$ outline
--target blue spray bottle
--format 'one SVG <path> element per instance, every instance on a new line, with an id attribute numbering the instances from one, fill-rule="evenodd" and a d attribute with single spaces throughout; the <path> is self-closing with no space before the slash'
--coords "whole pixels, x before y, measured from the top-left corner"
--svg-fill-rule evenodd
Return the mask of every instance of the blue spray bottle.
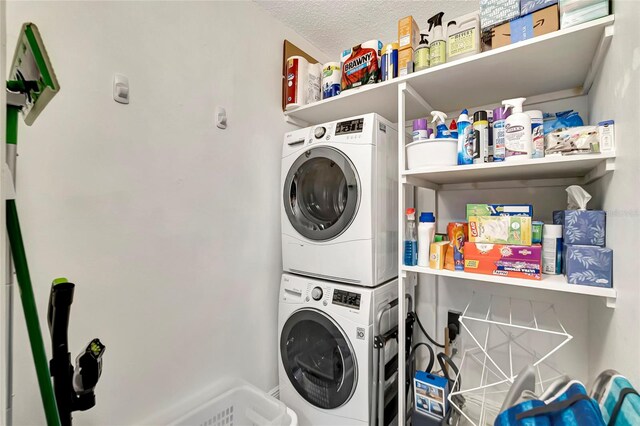
<path id="1" fill-rule="evenodd" d="M 468 109 L 463 109 L 457 122 L 458 132 L 458 165 L 462 165 L 473 164 L 473 145 L 472 141 L 473 131 L 473 127 L 468 115 Z"/>
<path id="2" fill-rule="evenodd" d="M 406 213 L 407 219 L 405 227 L 404 252 L 404 265 L 409 266 L 416 266 L 418 257 L 417 248 L 417 236 L 415 220 L 415 208 L 407 208 Z"/>
<path id="3" fill-rule="evenodd" d="M 447 118 L 446 114 L 440 111 L 432 111 L 431 114 L 433 116 L 432 123 L 438 121 L 436 129 L 436 134 L 435 139 L 443 138 L 451 138 L 450 132 L 445 122 Z"/>

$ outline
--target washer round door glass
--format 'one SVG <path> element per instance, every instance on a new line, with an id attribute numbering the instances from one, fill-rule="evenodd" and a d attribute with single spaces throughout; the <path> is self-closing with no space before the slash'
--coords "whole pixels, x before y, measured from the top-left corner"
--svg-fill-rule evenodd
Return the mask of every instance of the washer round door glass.
<path id="1" fill-rule="evenodd" d="M 329 240 L 339 235 L 346 230 L 353 220 L 357 212 L 359 195 L 357 174 L 353 165 L 345 155 L 336 149 L 328 147 L 311 148 L 297 158 L 290 169 L 285 181 L 283 194 L 285 210 L 292 226 L 303 236 L 309 239 L 317 241 Z"/>
<path id="2" fill-rule="evenodd" d="M 300 395 L 311 404 L 322 409 L 331 409 L 339 407 L 349 401 L 355 389 L 357 381 L 357 366 L 355 356 L 352 348 L 344 333 L 332 319 L 320 311 L 309 309 L 302 309 L 292 314 L 286 322 L 281 333 L 280 348 L 283 366 L 291 383 Z"/>

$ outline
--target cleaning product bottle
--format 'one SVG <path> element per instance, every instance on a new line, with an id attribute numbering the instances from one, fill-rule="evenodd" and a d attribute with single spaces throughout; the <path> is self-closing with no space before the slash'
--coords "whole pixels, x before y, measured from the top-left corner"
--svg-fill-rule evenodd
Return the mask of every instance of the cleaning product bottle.
<path id="1" fill-rule="evenodd" d="M 542 272 L 546 274 L 557 275 L 562 273 L 562 255 L 563 243 L 562 236 L 563 230 L 562 225 L 557 225 L 543 224 L 542 249 Z"/>
<path id="2" fill-rule="evenodd" d="M 421 40 L 419 44 L 414 53 L 414 71 L 419 71 L 423 69 L 429 68 L 430 62 L 430 50 L 427 38 L 427 34 L 420 34 Z"/>
<path id="3" fill-rule="evenodd" d="M 538 110 L 530 110 L 524 112 L 531 118 L 532 140 L 532 158 L 543 158 L 545 155 L 544 141 L 543 126 L 543 115 L 542 111 Z"/>
<path id="4" fill-rule="evenodd" d="M 441 12 L 428 19 L 429 27 L 429 31 L 431 31 L 433 27 L 432 37 L 432 41 L 430 45 L 430 67 L 436 66 L 446 62 L 446 45 L 445 36 L 443 33 L 442 18 L 445 12 Z"/>
<path id="5" fill-rule="evenodd" d="M 505 100 L 501 103 L 507 108 L 512 108 L 511 115 L 505 120 L 505 157 L 506 161 L 511 161 L 531 158 L 532 154 L 532 144 L 531 121 L 530 117 L 523 111 L 523 103 L 527 98 L 517 98 L 513 99 Z"/>
<path id="6" fill-rule="evenodd" d="M 421 140 L 428 139 L 429 134 L 428 132 L 427 119 L 417 119 L 413 121 L 413 127 L 412 138 L 414 142 Z"/>
<path id="7" fill-rule="evenodd" d="M 510 114 L 509 108 L 499 107 L 493 110 L 494 120 L 493 126 L 494 156 L 494 162 L 502 162 L 505 158 L 505 123 L 506 119 Z"/>
<path id="8" fill-rule="evenodd" d="M 479 110 L 474 113 L 473 120 L 474 148 L 473 163 L 476 164 L 489 162 L 489 150 L 488 129 L 489 129 L 487 113 L 483 110 Z"/>
<path id="9" fill-rule="evenodd" d="M 432 111 L 431 114 L 433 116 L 432 123 L 438 121 L 436 128 L 436 134 L 435 139 L 443 138 L 450 138 L 451 136 L 448 128 L 445 122 L 447 118 L 446 114 L 440 111 Z"/>
<path id="10" fill-rule="evenodd" d="M 424 212 L 420 214 L 418 229 L 418 258 L 417 262 L 418 266 L 428 267 L 430 253 L 430 246 L 433 241 L 435 234 L 435 218 L 433 212 Z"/>
<path id="11" fill-rule="evenodd" d="M 415 208 L 407 208 L 406 213 L 407 219 L 405 227 L 404 254 L 404 264 L 407 266 L 413 266 L 417 265 L 417 241 L 415 219 Z"/>
<path id="12" fill-rule="evenodd" d="M 458 137 L 457 124 L 455 119 L 452 119 L 452 120 L 449 127 L 450 135 L 451 138 L 457 139 Z"/>
<path id="13" fill-rule="evenodd" d="M 471 123 L 468 116 L 468 109 L 462 110 L 457 122 L 458 140 L 458 165 L 465 165 L 473 163 L 473 152 L 469 148 L 468 142 L 472 129 Z"/>

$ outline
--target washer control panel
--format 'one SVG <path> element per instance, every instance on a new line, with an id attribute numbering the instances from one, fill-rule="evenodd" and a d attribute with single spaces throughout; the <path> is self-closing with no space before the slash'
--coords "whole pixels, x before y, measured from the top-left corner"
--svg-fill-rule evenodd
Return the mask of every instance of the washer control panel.
<path id="1" fill-rule="evenodd" d="M 361 298 L 361 294 L 359 293 L 341 290 L 336 289 L 333 293 L 332 304 L 338 305 L 356 309 L 360 310 Z"/>
<path id="2" fill-rule="evenodd" d="M 321 299 L 323 295 L 323 291 L 321 287 L 315 287 L 312 289 L 311 296 L 312 298 L 317 301 Z"/>

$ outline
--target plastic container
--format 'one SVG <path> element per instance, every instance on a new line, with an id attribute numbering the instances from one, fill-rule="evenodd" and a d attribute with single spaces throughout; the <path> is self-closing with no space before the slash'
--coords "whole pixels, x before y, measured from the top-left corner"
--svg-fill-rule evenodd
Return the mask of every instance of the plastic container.
<path id="1" fill-rule="evenodd" d="M 457 18 L 448 22 L 447 27 L 447 44 L 446 42 L 447 53 L 446 58 L 448 62 L 470 56 L 475 54 L 480 53 L 480 27 L 479 12 L 473 12 Z"/>
<path id="2" fill-rule="evenodd" d="M 531 123 L 531 119 L 522 109 L 522 105 L 526 98 L 515 98 L 502 101 L 505 108 L 512 108 L 511 114 L 506 118 L 505 125 L 505 161 L 520 161 L 532 158 L 532 146 Z"/>
<path id="3" fill-rule="evenodd" d="M 494 152 L 493 162 L 501 162 L 505 160 L 505 132 L 506 118 L 511 114 L 508 108 L 499 107 L 499 108 L 494 109 L 493 114 L 494 119 L 492 132 L 493 136 Z"/>
<path id="4" fill-rule="evenodd" d="M 542 266 L 544 274 L 557 275 L 562 274 L 562 225 L 555 225 L 545 224 L 543 227 L 542 252 Z"/>
<path id="5" fill-rule="evenodd" d="M 419 219 L 418 232 L 418 266 L 427 267 L 429 266 L 430 246 L 434 239 L 436 227 L 434 214 L 431 212 L 422 212 Z"/>
<path id="6" fill-rule="evenodd" d="M 542 111 L 538 110 L 530 110 L 524 112 L 531 118 L 532 140 L 532 158 L 544 158 L 545 154 L 544 138 L 543 129 L 543 115 Z"/>
<path id="7" fill-rule="evenodd" d="M 413 121 L 413 128 L 412 137 L 414 142 L 428 138 L 429 136 L 427 121 L 426 119 L 417 119 Z"/>
<path id="8" fill-rule="evenodd" d="M 474 145 L 473 164 L 489 163 L 489 127 L 487 111 L 481 110 L 475 112 L 473 116 L 473 135 Z"/>
<path id="9" fill-rule="evenodd" d="M 239 380 L 233 380 L 234 385 L 228 390 L 199 406 L 169 425 L 174 426 L 191 426 L 196 425 L 219 426 L 297 426 L 297 417 L 295 413 L 281 402 L 252 385 Z"/>
<path id="10" fill-rule="evenodd" d="M 417 266 L 417 237 L 415 219 L 415 208 L 407 208 L 406 213 L 405 238 L 404 241 L 404 257 L 403 261 L 406 266 Z"/>
<path id="11" fill-rule="evenodd" d="M 458 140 L 451 138 L 434 139 L 422 140 L 411 143 L 406 146 L 407 165 L 408 170 L 422 168 L 438 166 L 452 166 L 457 165 L 457 150 Z"/>

